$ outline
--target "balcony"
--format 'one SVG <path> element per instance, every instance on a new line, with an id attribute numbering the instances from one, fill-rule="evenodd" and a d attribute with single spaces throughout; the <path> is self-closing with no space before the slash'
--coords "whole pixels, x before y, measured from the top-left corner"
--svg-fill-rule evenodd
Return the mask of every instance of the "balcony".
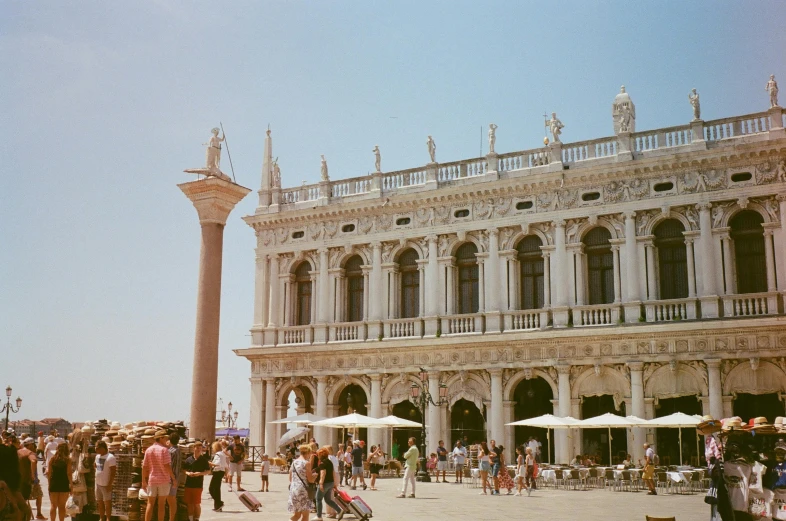
<path id="1" fill-rule="evenodd" d="M 503 312 L 503 326 L 505 331 L 520 331 L 537 330 L 542 329 L 548 326 L 550 319 L 550 310 L 546 309 L 535 309 L 531 310 L 524 310 Z"/>
<path id="2" fill-rule="evenodd" d="M 669 322 L 683 320 L 692 320 L 697 318 L 697 307 L 695 298 L 687 298 L 685 299 L 674 299 L 645 302 L 645 316 L 647 322 Z"/>
<path id="3" fill-rule="evenodd" d="M 306 325 L 302 326 L 293 326 L 283 327 L 278 329 L 278 345 L 285 345 L 308 344 L 313 343 L 313 327 L 310 325 Z"/>
<path id="4" fill-rule="evenodd" d="M 368 339 L 368 330 L 366 322 L 358 321 L 353 322 L 333 323 L 329 325 L 329 342 L 335 342 L 364 341 Z"/>
<path id="5" fill-rule="evenodd" d="M 778 301 L 778 293 L 773 292 L 771 293 L 755 293 L 736 295 L 728 295 L 722 296 L 723 306 L 723 312 L 725 317 L 745 317 L 771 315 L 779 314 Z"/>
<path id="6" fill-rule="evenodd" d="M 617 303 L 612 304 L 605 304 L 576 306 L 572 308 L 573 324 L 576 327 L 615 325 L 619 323 L 621 318 L 621 306 Z"/>
<path id="7" fill-rule="evenodd" d="M 383 321 L 383 325 L 384 337 L 390 339 L 413 338 L 423 338 L 423 320 L 420 318 L 403 318 L 401 319 L 391 319 Z"/>
<path id="8" fill-rule="evenodd" d="M 442 335 L 482 334 L 484 331 L 484 314 L 480 313 L 474 314 L 450 315 L 441 317 L 441 331 Z"/>

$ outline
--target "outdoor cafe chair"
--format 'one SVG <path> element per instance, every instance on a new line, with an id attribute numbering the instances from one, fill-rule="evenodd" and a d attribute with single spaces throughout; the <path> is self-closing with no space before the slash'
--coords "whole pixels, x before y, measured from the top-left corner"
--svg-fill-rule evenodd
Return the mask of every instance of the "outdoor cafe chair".
<path id="1" fill-rule="evenodd" d="M 597 468 L 589 468 L 589 474 L 587 479 L 587 483 L 592 487 L 598 487 L 600 481 L 599 472 Z"/>
<path id="2" fill-rule="evenodd" d="M 610 468 L 605 469 L 605 474 L 603 478 L 603 483 L 602 481 L 603 488 L 610 487 L 612 490 L 616 485 L 616 479 L 614 473 L 614 469 Z"/>
<path id="3" fill-rule="evenodd" d="M 656 490 L 661 489 L 666 493 L 670 493 L 671 483 L 665 471 L 655 473 L 656 481 Z"/>
<path id="4" fill-rule="evenodd" d="M 555 469 L 555 488 L 561 485 L 561 486 L 565 486 L 564 470 L 560 469 Z"/>

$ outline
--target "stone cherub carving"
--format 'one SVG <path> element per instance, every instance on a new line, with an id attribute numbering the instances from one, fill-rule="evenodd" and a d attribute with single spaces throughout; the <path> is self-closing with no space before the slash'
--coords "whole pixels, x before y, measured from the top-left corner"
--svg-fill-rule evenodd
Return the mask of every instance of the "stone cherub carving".
<path id="1" fill-rule="evenodd" d="M 564 127 L 563 123 L 558 119 L 555 112 L 552 112 L 552 118 L 546 121 L 546 125 L 549 129 L 552 134 L 553 142 L 560 142 L 560 136 Z"/>
<path id="2" fill-rule="evenodd" d="M 775 79 L 774 75 L 770 75 L 769 81 L 767 83 L 765 89 L 769 94 L 771 107 L 778 107 L 778 85 Z"/>
<path id="3" fill-rule="evenodd" d="M 495 154 L 495 147 L 496 137 L 495 133 L 498 126 L 492 122 L 489 126 L 488 134 L 489 146 L 489 154 Z"/>
<path id="4" fill-rule="evenodd" d="M 693 110 L 694 121 L 701 119 L 700 98 L 699 94 L 698 94 L 696 89 L 694 87 L 688 97 Z"/>
<path id="5" fill-rule="evenodd" d="M 427 145 L 431 163 L 436 163 L 435 157 L 436 149 L 436 145 L 434 140 L 432 136 L 430 134 L 427 139 Z"/>
<path id="6" fill-rule="evenodd" d="M 207 177 L 216 177 L 228 181 L 232 180 L 220 170 L 221 143 L 225 141 L 225 136 L 219 137 L 220 128 L 213 128 L 211 137 L 207 143 L 203 143 L 206 147 L 206 163 L 204 168 L 188 169 L 184 172 L 204 175 Z"/>
<path id="7" fill-rule="evenodd" d="M 381 153 L 378 145 L 375 145 L 375 146 L 372 152 L 374 153 L 375 157 L 375 166 L 376 172 L 381 172 Z"/>
<path id="8" fill-rule="evenodd" d="M 326 159 L 324 155 L 321 155 L 321 180 L 324 182 L 329 180 L 328 172 L 328 168 Z"/>

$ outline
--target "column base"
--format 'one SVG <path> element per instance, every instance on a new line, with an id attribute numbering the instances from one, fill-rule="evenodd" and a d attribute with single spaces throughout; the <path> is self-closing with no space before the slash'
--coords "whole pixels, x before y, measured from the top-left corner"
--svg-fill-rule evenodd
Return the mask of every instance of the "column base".
<path id="1" fill-rule="evenodd" d="M 485 333 L 500 333 L 502 330 L 502 317 L 500 312 L 496 311 L 488 312 L 488 310 L 485 314 Z"/>
<path id="2" fill-rule="evenodd" d="M 719 304 L 719 300 L 718 296 L 712 295 L 714 296 L 708 296 L 698 297 L 701 304 L 701 318 L 719 318 L 720 314 Z"/>
<path id="3" fill-rule="evenodd" d="M 328 340 L 328 325 L 325 323 L 322 323 L 313 325 L 313 343 L 326 343 Z"/>
<path id="4" fill-rule="evenodd" d="M 264 343 L 264 330 L 260 327 L 257 329 L 252 329 L 251 332 L 252 342 L 252 346 L 262 346 Z"/>
<path id="5" fill-rule="evenodd" d="M 269 346 L 275 346 L 277 343 L 277 329 L 274 327 L 270 327 L 264 330 L 264 344 L 262 345 Z"/>
<path id="6" fill-rule="evenodd" d="M 635 323 L 639 323 L 641 320 L 641 301 L 633 301 L 631 302 L 627 302 L 623 304 L 625 320 L 625 323 L 631 324 Z"/>
<path id="7" fill-rule="evenodd" d="M 569 307 L 565 306 L 563 307 L 554 307 L 551 311 L 552 313 L 553 327 L 558 328 L 563 327 L 567 327 L 569 323 L 570 311 Z"/>
<path id="8" fill-rule="evenodd" d="M 435 316 L 431 316 L 429 317 L 424 317 L 423 320 L 424 327 L 423 334 L 424 338 L 433 338 L 437 337 L 438 331 L 441 335 L 439 317 Z"/>
<path id="9" fill-rule="evenodd" d="M 368 329 L 368 340 L 381 340 L 383 336 L 383 326 L 382 322 L 378 321 L 369 321 L 367 325 Z"/>

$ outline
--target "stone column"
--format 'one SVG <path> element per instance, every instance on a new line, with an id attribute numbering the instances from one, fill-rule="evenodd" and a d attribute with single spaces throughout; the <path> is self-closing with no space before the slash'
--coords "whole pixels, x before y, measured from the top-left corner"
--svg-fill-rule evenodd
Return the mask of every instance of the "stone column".
<path id="1" fill-rule="evenodd" d="M 427 410 L 426 436 L 427 442 L 427 450 L 433 450 L 432 448 L 437 447 L 439 439 L 442 437 L 440 417 L 440 406 L 429 403 Z M 428 376 L 428 389 L 435 403 L 439 404 L 439 391 L 440 375 L 438 371 L 429 371 Z"/>
<path id="2" fill-rule="evenodd" d="M 270 423 L 276 420 L 276 400 L 275 379 L 271 378 L 265 381 L 266 388 L 265 391 L 265 418 L 264 441 L 265 451 L 269 454 L 275 454 L 278 440 L 275 425 Z"/>
<path id="3" fill-rule="evenodd" d="M 485 296 L 486 332 L 501 332 L 500 305 L 500 282 L 499 267 L 500 263 L 498 237 L 499 233 L 498 228 L 491 228 L 487 230 L 489 241 L 489 250 L 488 257 L 484 263 L 485 273 L 484 279 L 485 287 Z"/>
<path id="4" fill-rule="evenodd" d="M 196 326 L 190 415 L 190 432 L 193 437 L 201 439 L 215 439 L 215 414 L 217 399 L 218 352 L 223 245 L 223 232 L 229 214 L 236 204 L 248 194 L 250 190 L 234 183 L 214 177 L 177 185 L 197 209 L 201 228 L 201 245 L 199 269 Z"/>
<path id="5" fill-rule="evenodd" d="M 558 396 L 559 416 L 564 417 L 571 416 L 571 400 L 570 377 L 570 366 L 566 365 L 557 365 L 558 375 Z M 570 463 L 570 455 L 573 450 L 569 442 L 568 429 L 555 429 L 555 463 Z"/>
<path id="6" fill-rule="evenodd" d="M 779 194 L 776 198 L 779 203 L 780 227 L 780 237 L 776 235 L 775 246 L 776 269 L 778 274 L 779 281 L 778 285 L 783 293 L 786 286 L 786 194 Z"/>
<path id="7" fill-rule="evenodd" d="M 702 203 L 695 206 L 699 212 L 700 234 L 700 264 L 703 268 L 702 271 L 702 291 L 700 295 L 701 309 L 702 318 L 719 318 L 718 294 L 716 272 L 714 268 L 714 252 L 712 232 L 711 203 Z"/>
<path id="8" fill-rule="evenodd" d="M 269 312 L 268 325 L 267 323 L 268 330 L 265 331 L 265 345 L 275 345 L 277 338 L 276 329 L 278 325 L 278 317 L 280 316 L 279 293 L 281 283 L 279 275 L 279 259 L 277 254 L 270 255 L 269 304 L 268 308 Z"/>
<path id="9" fill-rule="evenodd" d="M 710 407 L 710 413 L 714 419 L 719 420 L 725 417 L 724 414 L 723 399 L 720 372 L 720 359 L 706 359 L 705 363 L 707 367 L 708 377 L 708 387 Z"/>
<path id="10" fill-rule="evenodd" d="M 381 243 L 378 240 L 372 243 L 372 268 L 370 280 L 371 291 L 369 293 L 375 297 L 370 299 L 368 333 L 369 338 L 374 339 L 378 338 L 382 332 L 381 319 L 382 321 L 382 309 L 383 295 L 387 294 L 383 290 Z"/>
<path id="11" fill-rule="evenodd" d="M 617 303 L 621 302 L 621 284 L 620 261 L 619 255 L 620 247 L 617 243 L 611 246 L 612 251 L 613 267 L 614 291 L 615 291 L 614 302 Z"/>
<path id="12" fill-rule="evenodd" d="M 381 395 L 381 386 L 382 374 L 370 374 L 369 376 L 371 381 L 370 390 L 369 416 L 376 418 L 383 417 Z M 387 429 L 368 429 L 368 438 L 369 447 L 372 445 L 378 445 L 383 442 L 383 434 Z"/>
<path id="13" fill-rule="evenodd" d="M 764 236 L 765 256 L 766 264 L 766 269 L 767 291 L 769 292 L 773 292 L 777 291 L 776 284 L 775 263 L 773 246 L 772 242 L 773 236 L 773 229 L 764 229 Z"/>
<path id="14" fill-rule="evenodd" d="M 427 241 L 428 257 L 423 280 L 425 308 L 421 308 L 421 313 L 424 317 L 424 324 L 425 326 L 424 335 L 428 337 L 435 337 L 438 329 L 438 321 L 440 297 L 439 284 L 439 266 L 437 236 L 433 234 L 426 236 Z"/>
<path id="15" fill-rule="evenodd" d="M 583 251 L 584 247 L 583 243 L 582 244 L 572 245 L 572 251 L 575 264 L 575 286 L 576 296 L 575 300 L 577 305 L 586 305 L 588 300 L 587 297 L 587 287 L 585 282 L 586 264 L 585 255 Z M 571 264 L 569 261 L 569 269 Z"/>
<path id="16" fill-rule="evenodd" d="M 267 326 L 268 318 L 267 316 L 269 275 L 269 265 L 268 256 L 264 253 L 262 249 L 258 248 L 256 259 L 255 286 L 254 315 L 254 323 L 252 335 L 253 345 L 260 346 L 264 344 L 263 334 L 262 330 Z"/>
<path id="17" fill-rule="evenodd" d="M 326 342 L 328 333 L 327 329 L 328 313 L 330 308 L 329 299 L 330 294 L 328 284 L 329 280 L 328 265 L 328 252 L 327 248 L 321 248 L 318 250 L 319 256 L 319 266 L 312 286 L 314 289 L 313 307 L 315 308 L 314 313 L 314 339 L 314 343 L 322 343 Z"/>
<path id="18" fill-rule="evenodd" d="M 316 403 L 315 414 L 318 416 L 327 417 L 327 376 L 316 376 L 315 379 L 317 384 L 316 393 Z M 327 442 L 330 428 L 326 427 L 314 427 L 314 435 L 319 444 L 323 445 Z"/>
<path id="19" fill-rule="evenodd" d="M 547 308 L 551 307 L 551 271 L 550 267 L 551 259 L 551 254 L 549 251 L 543 250 L 544 274 L 544 290 L 543 307 Z"/>
<path id="20" fill-rule="evenodd" d="M 646 419 L 643 376 L 643 362 L 628 362 L 628 366 L 630 370 L 631 400 L 631 410 L 630 414 L 642 419 Z M 634 458 L 634 461 L 643 460 L 644 456 L 643 444 L 645 441 L 646 432 L 644 428 L 633 428 L 633 433 L 634 443 L 632 448 L 628 448 Z"/>
<path id="21" fill-rule="evenodd" d="M 688 288 L 689 298 L 695 298 L 697 294 L 696 285 L 695 264 L 693 247 L 694 249 L 694 239 L 692 238 L 686 237 L 685 241 L 686 249 L 686 259 L 688 279 Z"/>
<path id="22" fill-rule="evenodd" d="M 734 275 L 733 268 L 733 261 L 731 253 L 731 240 L 728 233 L 724 233 L 720 236 L 723 253 L 723 266 L 725 286 L 724 294 L 730 295 L 735 293 Z"/>
<path id="23" fill-rule="evenodd" d="M 636 215 L 632 210 L 624 213 L 625 222 L 625 246 L 624 250 L 625 256 L 625 294 L 623 299 L 625 312 L 625 323 L 637 323 L 641 315 L 641 300 L 637 275 L 638 269 L 638 247 L 636 237 L 635 219 Z"/>
<path id="24" fill-rule="evenodd" d="M 656 249 L 651 238 L 650 238 L 645 242 L 646 252 L 647 280 L 648 293 L 647 300 L 651 301 L 658 300 L 658 289 L 656 268 L 655 261 Z"/>
<path id="25" fill-rule="evenodd" d="M 553 258 L 554 263 L 551 275 L 554 277 L 555 286 L 554 305 L 552 309 L 553 315 L 553 323 L 555 327 L 565 327 L 568 323 L 568 286 L 566 282 L 568 278 L 567 256 L 565 232 L 565 220 L 553 221 L 555 248 Z"/>
<path id="26" fill-rule="evenodd" d="M 249 444 L 252 446 L 258 446 L 262 445 L 264 438 L 265 424 L 264 420 L 265 408 L 265 392 L 264 381 L 258 377 L 253 377 L 249 379 L 251 383 L 250 405 L 249 416 Z"/>
<path id="27" fill-rule="evenodd" d="M 489 371 L 491 382 L 491 412 L 490 416 L 491 420 L 491 437 L 501 443 L 503 443 L 504 430 L 503 415 L 503 400 L 504 402 L 502 383 L 502 369 L 490 369 Z"/>

